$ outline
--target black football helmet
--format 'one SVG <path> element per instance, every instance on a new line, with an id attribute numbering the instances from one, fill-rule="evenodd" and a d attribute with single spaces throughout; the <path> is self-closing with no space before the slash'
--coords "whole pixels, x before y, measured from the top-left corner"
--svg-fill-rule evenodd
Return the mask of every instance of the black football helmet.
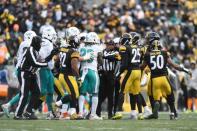
<path id="1" fill-rule="evenodd" d="M 155 40 L 160 40 L 160 37 L 158 33 L 154 32 L 148 32 L 145 37 L 148 43 L 150 44 Z"/>
<path id="2" fill-rule="evenodd" d="M 136 44 L 134 45 L 138 44 L 138 42 L 140 38 L 140 34 L 139 34 L 136 32 L 130 32 L 131 38 L 130 44 Z"/>
<path id="3" fill-rule="evenodd" d="M 131 36 L 129 33 L 124 33 L 120 39 L 120 44 L 123 45 L 129 45 L 130 42 L 132 37 Z"/>
<path id="4" fill-rule="evenodd" d="M 161 44 L 159 40 L 160 40 L 160 37 L 158 33 L 154 32 L 148 32 L 145 37 L 149 50 L 160 50 L 162 48 Z"/>

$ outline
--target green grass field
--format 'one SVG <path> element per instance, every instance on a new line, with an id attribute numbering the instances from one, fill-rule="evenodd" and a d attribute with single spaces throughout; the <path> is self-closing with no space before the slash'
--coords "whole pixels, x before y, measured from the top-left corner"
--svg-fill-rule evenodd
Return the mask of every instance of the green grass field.
<path id="1" fill-rule="evenodd" d="M 154 131 L 197 131 L 197 114 L 193 113 L 187 114 L 180 114 L 180 116 L 178 120 L 169 120 L 169 115 L 165 113 L 161 113 L 163 114 L 160 114 L 160 118 L 157 120 L 130 120 L 128 119 L 128 115 L 124 116 L 124 119 L 120 120 L 104 120 L 100 121 L 80 120 L 72 120 L 74 121 L 68 120 L 25 120 L 17 121 L 10 118 L 11 119 L 9 119 L 4 116 L 0 118 L 0 131 L 102 131 Z"/>

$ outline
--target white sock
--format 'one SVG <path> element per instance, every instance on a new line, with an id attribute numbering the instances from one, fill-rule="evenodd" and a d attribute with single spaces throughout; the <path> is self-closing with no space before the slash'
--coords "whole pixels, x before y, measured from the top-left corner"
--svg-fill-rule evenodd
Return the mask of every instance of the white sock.
<path id="1" fill-rule="evenodd" d="M 96 113 L 96 111 L 98 103 L 98 96 L 93 96 L 92 99 L 91 114 L 91 115 L 95 115 Z"/>
<path id="2" fill-rule="evenodd" d="M 68 111 L 68 104 L 63 104 L 62 106 L 61 113 L 64 113 Z"/>
<path id="3" fill-rule="evenodd" d="M 57 106 L 61 106 L 63 104 L 61 100 L 57 101 L 56 104 Z"/>
<path id="4" fill-rule="evenodd" d="M 85 97 L 82 95 L 79 96 L 79 102 L 78 100 L 79 104 L 79 114 L 83 114 L 84 105 Z"/>

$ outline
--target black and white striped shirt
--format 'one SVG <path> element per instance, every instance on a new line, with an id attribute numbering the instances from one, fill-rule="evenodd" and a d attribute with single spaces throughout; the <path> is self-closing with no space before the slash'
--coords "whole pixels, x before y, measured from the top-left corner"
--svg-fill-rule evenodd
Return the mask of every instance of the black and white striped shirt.
<path id="1" fill-rule="evenodd" d="M 21 71 L 27 71 L 33 73 L 35 73 L 39 67 L 46 67 L 47 65 L 47 63 L 42 63 L 37 61 L 38 57 L 38 53 L 37 51 L 32 48 L 34 47 L 30 47 L 26 50 L 25 51 L 22 58 L 20 67 Z"/>
<path id="2" fill-rule="evenodd" d="M 119 52 L 112 50 L 114 51 L 111 51 L 106 49 L 104 50 L 103 51 L 103 64 L 100 68 L 101 71 L 115 71 L 116 66 L 118 61 L 117 60 L 115 57 L 115 55 Z"/>

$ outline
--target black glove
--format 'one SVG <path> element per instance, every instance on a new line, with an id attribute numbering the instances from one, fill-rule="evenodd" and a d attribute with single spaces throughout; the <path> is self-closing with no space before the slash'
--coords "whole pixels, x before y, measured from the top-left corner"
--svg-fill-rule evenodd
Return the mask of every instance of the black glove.
<path id="1" fill-rule="evenodd" d="M 46 58 L 45 59 L 46 62 L 50 61 L 54 55 L 58 54 L 59 50 L 59 48 L 54 48 L 51 52 L 51 54 Z"/>

